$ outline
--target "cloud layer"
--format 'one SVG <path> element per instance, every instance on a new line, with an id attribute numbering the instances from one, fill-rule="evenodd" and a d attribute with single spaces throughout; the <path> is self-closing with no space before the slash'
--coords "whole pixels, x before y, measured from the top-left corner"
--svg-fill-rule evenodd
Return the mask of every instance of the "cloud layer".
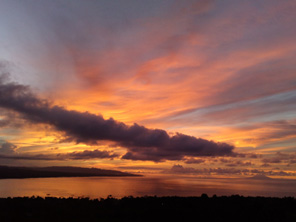
<path id="1" fill-rule="evenodd" d="M 1 143 L 0 146 L 0 155 L 3 154 L 13 154 L 15 152 L 15 148 L 17 148 L 16 145 L 13 144 L 5 141 L 6 142 Z"/>
<path id="2" fill-rule="evenodd" d="M 181 165 L 174 165 L 168 170 L 164 170 L 163 173 L 176 174 L 183 174 L 204 175 L 241 175 L 252 176 L 256 175 L 275 176 L 296 176 L 295 172 L 291 172 L 279 170 L 269 170 L 249 169 L 245 169 L 225 168 L 209 168 L 197 169 L 189 167 L 184 167 Z"/>
<path id="3" fill-rule="evenodd" d="M 0 159 L 24 160 L 40 160 L 44 161 L 57 160 L 63 161 L 64 160 L 78 160 L 99 159 L 112 159 L 119 156 L 118 154 L 107 151 L 93 150 L 92 151 L 88 150 L 83 150 L 85 151 L 77 152 L 78 151 L 66 153 L 50 154 L 36 154 L 32 155 L 13 153 L 0 153 Z"/>
<path id="4" fill-rule="evenodd" d="M 122 158 L 124 159 L 160 161 L 167 160 L 180 160 L 187 156 L 231 156 L 235 155 L 233 146 L 225 143 L 219 143 L 178 133 L 170 137 L 166 130 L 156 129 L 149 129 L 135 123 L 130 126 L 112 119 L 104 119 L 101 115 L 97 115 L 86 112 L 81 112 L 70 110 L 60 106 L 51 105 L 49 101 L 39 98 L 33 94 L 29 87 L 15 83 L 5 83 L 4 78 L 0 79 L 0 107 L 8 109 L 20 113 L 27 120 L 34 123 L 40 123 L 52 125 L 58 130 L 63 132 L 67 135 L 69 139 L 73 140 L 78 143 L 90 143 L 94 144 L 101 140 L 113 141 L 129 150 Z"/>
<path id="5" fill-rule="evenodd" d="M 238 169 L 263 167 L 269 169 L 294 170 L 296 134 L 296 46 L 295 42 L 296 30 L 296 1 L 260 0 L 239 1 L 235 0 L 214 1 L 204 0 L 166 0 L 160 1 L 132 0 L 117 2 L 111 0 L 93 1 L 72 0 L 68 2 L 57 0 L 21 1 L 1 0 L 0 15 L 0 73 L 10 73 L 15 84 L 1 81 L 0 108 L 0 139 L 18 145 L 17 149 L 3 146 L 1 155 L 16 158 L 72 159 L 67 164 L 98 164 L 116 167 L 120 164 L 133 165 L 145 164 L 150 165 L 155 163 L 131 160 L 150 160 L 155 161 L 176 160 L 175 164 L 182 162 L 192 166 L 217 168 L 234 167 Z M 100 161 L 78 161 L 84 158 L 101 158 Z M 167 168 L 170 161 L 156 165 Z M 215 158 L 205 158 L 204 156 L 224 156 Z M 211 142 L 220 140 L 228 144 Z M 60 151 L 49 149 L 58 146 Z M 59 151 L 66 154 L 56 156 Z M 74 142 L 88 144 L 81 146 Z M 41 160 L 32 162 L 43 164 Z M 168 132 L 180 132 L 173 135 Z M 229 143 L 235 145 L 235 151 Z M 257 158 L 251 157 L 252 152 Z"/>

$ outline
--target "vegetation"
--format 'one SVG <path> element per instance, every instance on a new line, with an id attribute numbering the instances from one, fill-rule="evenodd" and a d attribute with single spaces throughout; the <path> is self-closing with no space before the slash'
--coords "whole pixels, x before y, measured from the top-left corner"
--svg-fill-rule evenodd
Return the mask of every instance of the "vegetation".
<path id="1" fill-rule="evenodd" d="M 224 196 L 218 197 L 217 196 L 209 197 L 205 194 L 200 197 L 135 197 L 125 197 L 121 199 L 116 199 L 110 196 L 104 199 L 73 198 L 35 197 L 4 198 L 0 199 L 0 209 L 1 221 L 80 221 L 167 221 L 171 220 L 178 221 L 278 221 L 296 221 L 296 199 L 291 197 L 279 198 L 233 196 L 228 197 Z"/>

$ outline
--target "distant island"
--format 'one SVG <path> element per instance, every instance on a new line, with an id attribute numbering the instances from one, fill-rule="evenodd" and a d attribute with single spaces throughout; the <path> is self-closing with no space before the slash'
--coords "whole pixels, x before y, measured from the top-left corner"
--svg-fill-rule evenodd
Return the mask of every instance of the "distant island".
<path id="1" fill-rule="evenodd" d="M 265 175 L 259 174 L 257 175 L 256 175 L 252 177 L 248 178 L 250 179 L 263 180 L 273 180 L 273 178 L 271 178 Z"/>
<path id="2" fill-rule="evenodd" d="M 33 178 L 39 178 L 62 177 L 80 177 L 103 176 L 121 177 L 126 176 L 141 176 L 134 174 L 118 171 L 112 170 L 107 170 L 95 168 L 70 167 L 69 166 L 61 167 L 56 166 L 48 167 L 20 167 L 4 166 L 0 166 L 0 179 L 10 179 Z"/>

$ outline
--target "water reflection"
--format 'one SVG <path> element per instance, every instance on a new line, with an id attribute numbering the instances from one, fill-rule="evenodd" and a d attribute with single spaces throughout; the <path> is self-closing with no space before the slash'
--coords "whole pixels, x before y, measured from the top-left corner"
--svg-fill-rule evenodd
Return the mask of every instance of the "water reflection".
<path id="1" fill-rule="evenodd" d="M 31 196 L 41 196 L 74 197 L 106 198 L 109 195 L 118 198 L 126 196 L 143 196 L 147 195 L 168 196 L 199 196 L 203 193 L 210 195 L 230 195 L 237 194 L 247 196 L 278 196 L 276 197 L 292 196 L 296 197 L 296 180 L 268 180 L 234 179 L 201 179 L 189 177 L 111 177 L 78 177 L 74 178 L 49 178 L 27 179 L 12 179 L 0 180 L 0 197 Z"/>

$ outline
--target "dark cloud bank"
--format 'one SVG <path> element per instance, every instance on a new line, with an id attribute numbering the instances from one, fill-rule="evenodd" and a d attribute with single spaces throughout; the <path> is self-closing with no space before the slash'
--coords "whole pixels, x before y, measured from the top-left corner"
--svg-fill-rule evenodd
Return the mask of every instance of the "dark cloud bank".
<path id="1" fill-rule="evenodd" d="M 130 126 L 112 119 L 104 119 L 101 115 L 97 115 L 86 112 L 80 112 L 72 110 L 68 110 L 63 107 L 51 105 L 49 101 L 38 98 L 35 94 L 33 94 L 29 87 L 15 83 L 5 81 L 4 78 L 0 78 L 0 107 L 15 111 L 23 116 L 27 120 L 34 123 L 40 123 L 52 125 L 58 130 L 64 132 L 68 138 L 79 143 L 96 144 L 97 141 L 106 140 L 115 142 L 119 145 L 127 148 L 127 153 L 121 157 L 124 159 L 161 161 L 168 160 L 180 160 L 187 156 L 195 157 L 196 156 L 233 156 L 237 155 L 233 152 L 234 146 L 224 143 L 219 143 L 178 133 L 173 136 L 169 136 L 165 130 L 157 129 L 149 129 L 136 123 Z M 81 153 L 78 155 L 73 154 L 72 158 L 79 158 L 84 155 L 88 157 L 96 154 L 94 153 Z"/>

